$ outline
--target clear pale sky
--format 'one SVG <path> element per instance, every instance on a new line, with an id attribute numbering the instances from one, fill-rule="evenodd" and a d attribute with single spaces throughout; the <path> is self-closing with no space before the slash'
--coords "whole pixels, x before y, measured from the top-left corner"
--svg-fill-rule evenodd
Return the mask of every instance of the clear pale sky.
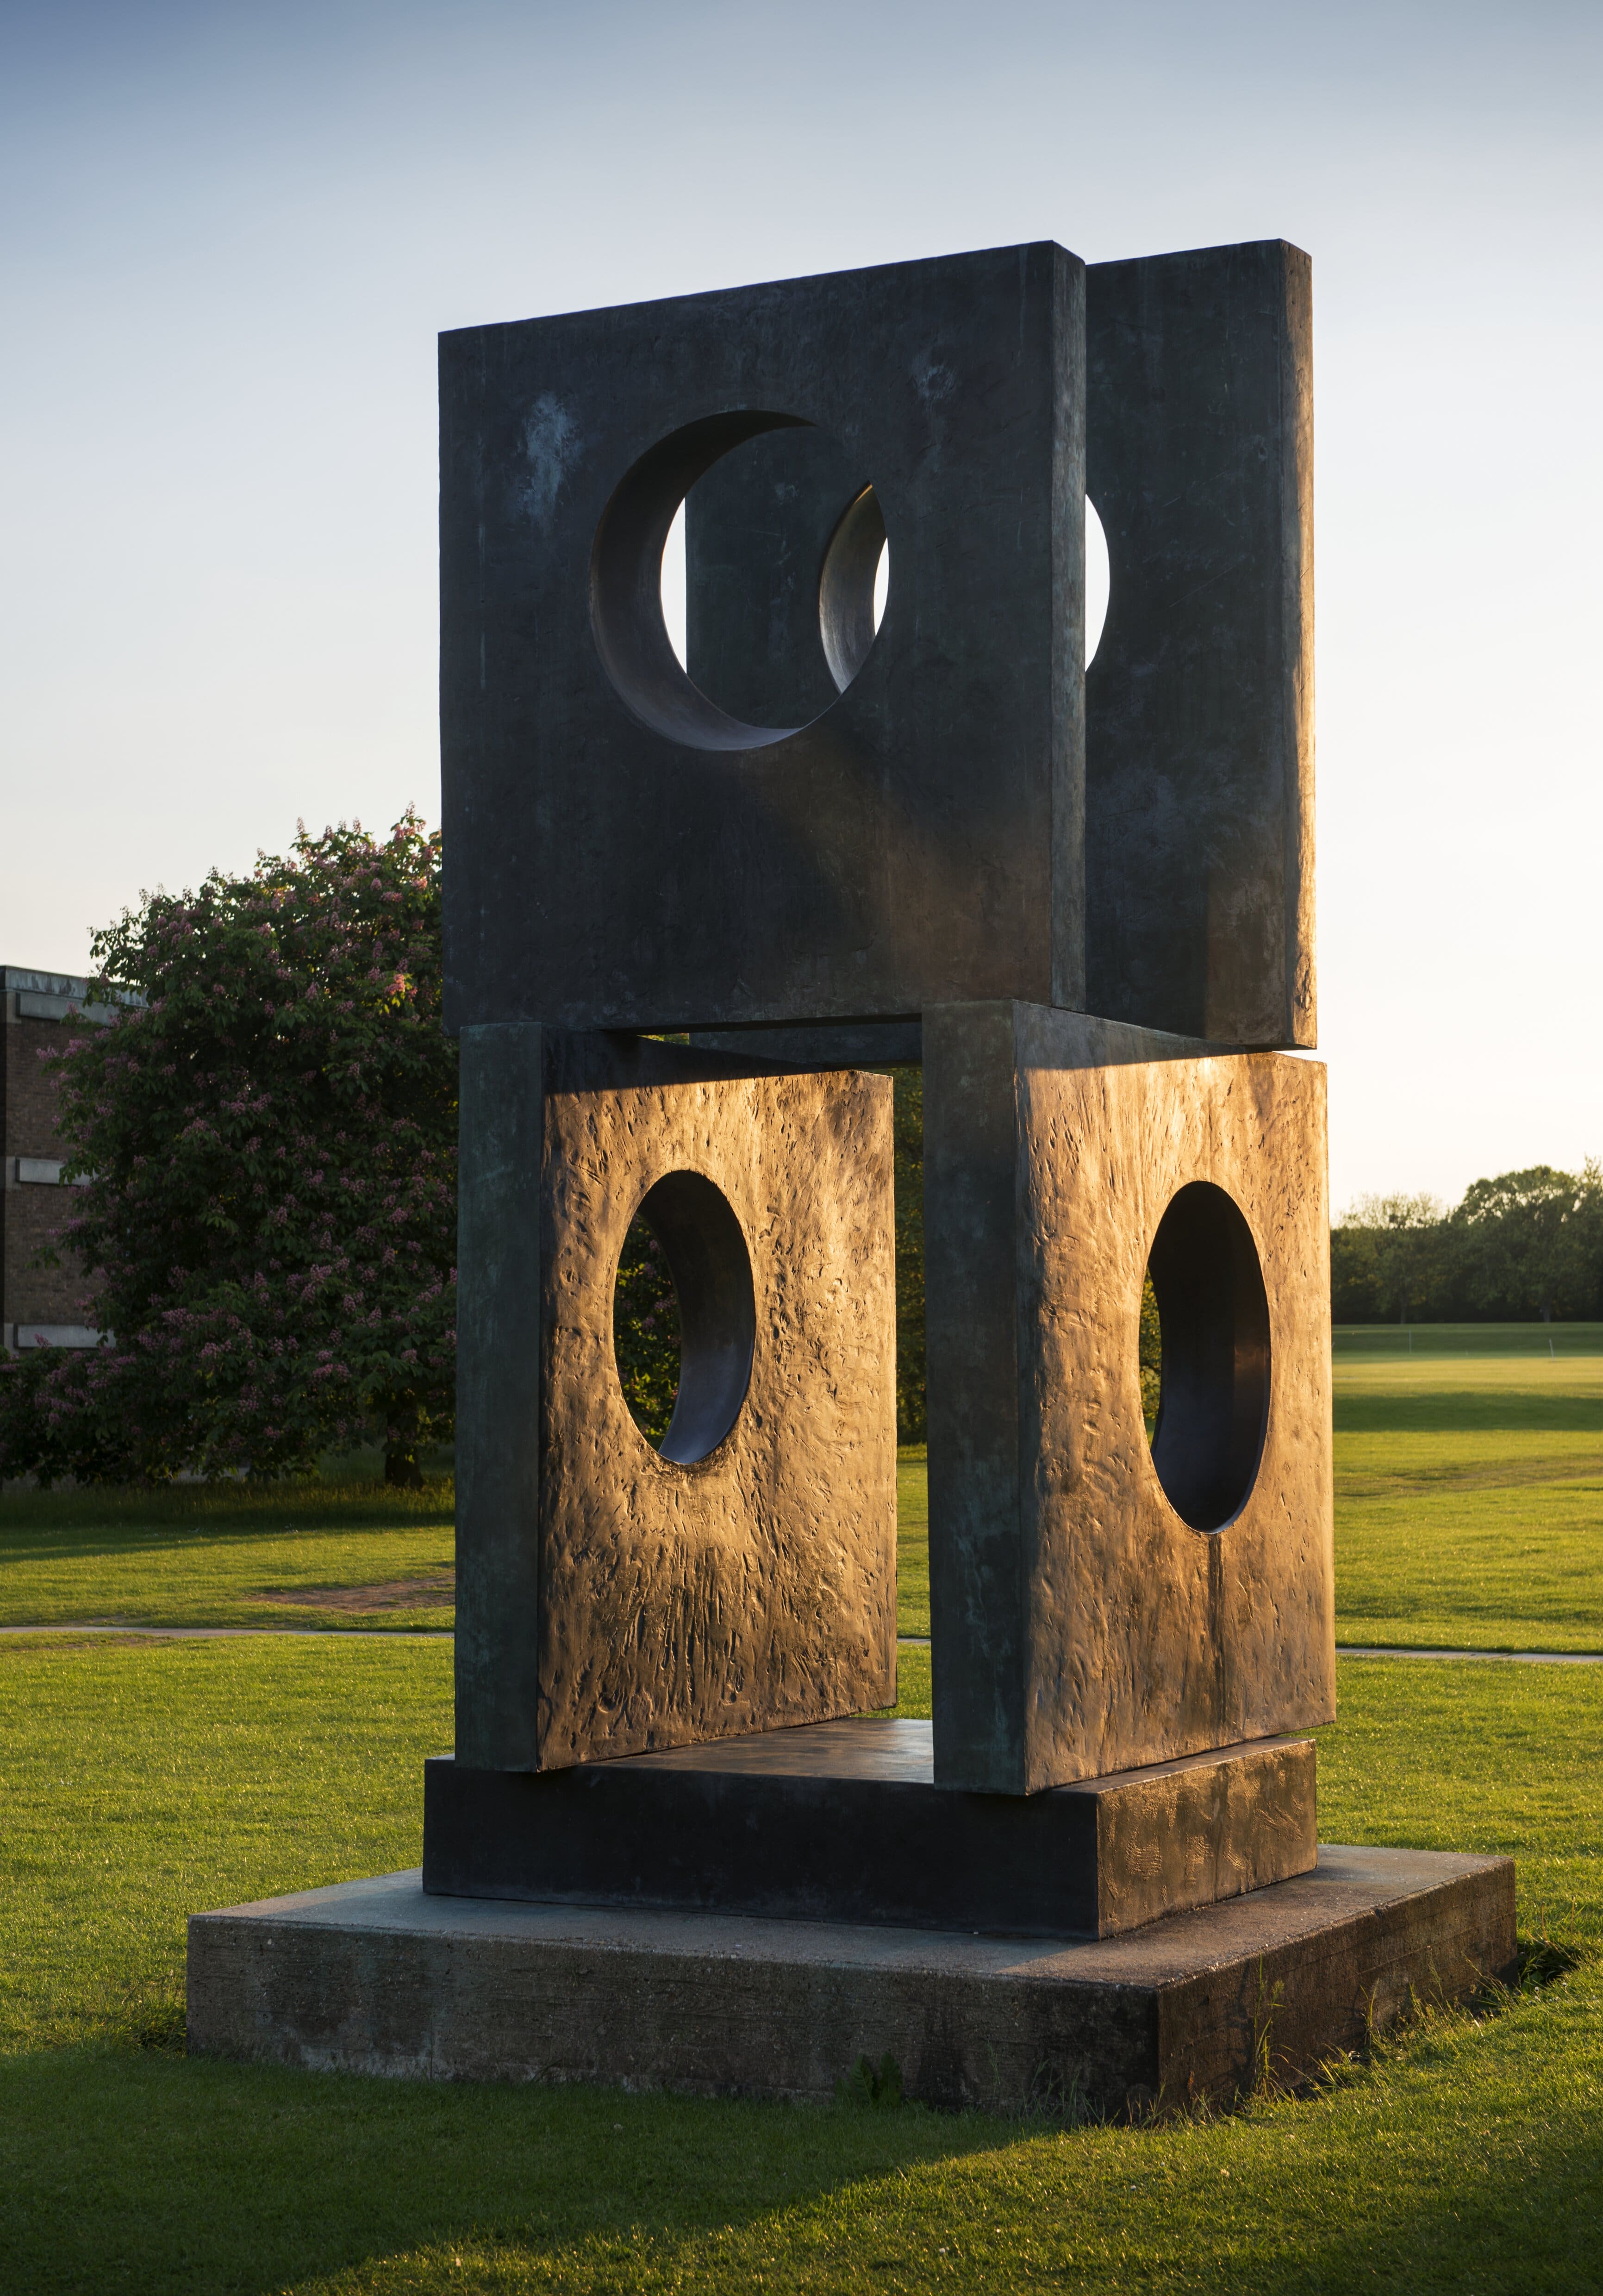
<path id="1" fill-rule="evenodd" d="M 1278 234 L 1311 252 L 1317 310 L 1320 1049 L 1330 1063 L 1334 1199 L 1386 1187 L 1456 1194 L 1477 1175 L 1603 1152 L 1599 671 L 1603 7 L 1553 4 L 441 4 L 7 2 L 0 10 L 0 278 L 4 283 L 0 959 L 81 971 L 90 931 L 157 882 L 176 888 L 338 816 L 386 825 L 409 800 L 437 818 L 434 333 L 445 327 L 1048 236 L 1089 260 Z"/>

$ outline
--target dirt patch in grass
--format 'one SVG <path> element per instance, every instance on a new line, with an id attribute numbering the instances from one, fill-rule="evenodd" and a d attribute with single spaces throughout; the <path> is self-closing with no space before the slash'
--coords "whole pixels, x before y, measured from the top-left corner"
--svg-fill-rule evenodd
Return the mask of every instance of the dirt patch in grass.
<path id="1" fill-rule="evenodd" d="M 369 1614 L 399 1609 L 453 1603 L 455 1583 L 454 1570 L 432 1575 L 354 1586 L 257 1590 L 257 1599 L 280 1604 L 356 1614 Z"/>

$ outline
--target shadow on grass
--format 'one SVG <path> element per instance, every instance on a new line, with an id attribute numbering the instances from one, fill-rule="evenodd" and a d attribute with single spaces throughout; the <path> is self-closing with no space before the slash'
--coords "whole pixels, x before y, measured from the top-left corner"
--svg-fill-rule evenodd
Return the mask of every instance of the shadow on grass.
<path id="1" fill-rule="evenodd" d="M 169 2046 L 89 2047 L 0 2060 L 0 2285 L 33 2291 L 321 2292 L 469 2289 L 588 2291 L 917 2288 L 1248 2288 L 1273 2296 L 1369 2284 L 1423 2290 L 1584 2287 L 1597 2251 L 1599 2133 L 1583 2099 L 1552 2092 L 1533 2062 L 1507 2096 L 1508 2121 L 1473 2091 L 1486 2071 L 1474 2018 L 1438 2012 L 1303 2102 L 1260 2101 L 1246 2113 L 1115 2129 L 848 2104 L 777 2107 L 600 2089 L 386 2081 L 185 2058 Z"/>
<path id="2" fill-rule="evenodd" d="M 10 1493 L 0 1503 L 0 1557 L 18 1561 L 171 1551 L 199 1537 L 219 1545 L 243 1545 L 267 1537 L 337 1535 L 365 1529 L 404 1529 L 452 1522 L 455 1486 L 446 1478 L 414 1493 L 369 1482 L 267 1487 L 171 1486 L 150 1492 L 119 1489 Z"/>
<path id="3" fill-rule="evenodd" d="M 1551 1939 L 1544 1933 L 1537 1937 L 1519 1936 L 1517 1949 L 1517 1973 L 1512 1990 L 1515 1995 L 1533 1993 L 1567 1975 L 1597 1956 L 1592 1949 L 1577 1941 Z"/>
<path id="4" fill-rule="evenodd" d="M 839 2106 L 774 2107 L 575 2087 L 494 2087 L 374 2079 L 185 2059 L 169 2049 L 81 2048 L 0 2060 L 0 2107 L 7 2201 L 0 2218 L 0 2284 L 19 2289 L 274 2291 L 375 2259 L 471 2239 L 547 2252 L 579 2243 L 678 2242 L 811 2201 L 851 2180 L 995 2146 L 999 2123 L 908 2110 L 881 2113 Z"/>
<path id="5" fill-rule="evenodd" d="M 1603 2231 L 1598 2197 L 1599 2137 L 1582 2062 L 1555 2085 L 1571 2041 L 1504 2012 L 1598 2015 L 1554 1982 L 1597 1956 L 1562 1933 L 1522 1936 L 1518 1982 L 1463 2009 L 1429 2009 L 1295 2100 L 1261 2094 L 1238 2112 L 1160 2117 L 1136 2129 L 1054 2116 L 949 2116 L 895 2104 L 893 2067 L 845 2068 L 845 2103 L 787 2107 L 628 2094 L 615 2089 L 382 2080 L 185 2057 L 180 1971 L 153 1969 L 104 2002 L 97 2040 L 0 2058 L 0 2288 L 35 2291 L 241 2292 L 241 2296 L 437 2290 L 710 2291 L 1061 2287 L 1253 2288 L 1269 2296 L 1374 2283 L 1426 2289 L 1580 2287 Z"/>
<path id="6" fill-rule="evenodd" d="M 1603 1435 L 1603 1406 L 1597 1396 L 1467 1386 L 1464 1390 L 1418 1393 L 1336 1392 L 1333 1422 L 1336 1434 L 1413 1434 L 1521 1431 Z"/>

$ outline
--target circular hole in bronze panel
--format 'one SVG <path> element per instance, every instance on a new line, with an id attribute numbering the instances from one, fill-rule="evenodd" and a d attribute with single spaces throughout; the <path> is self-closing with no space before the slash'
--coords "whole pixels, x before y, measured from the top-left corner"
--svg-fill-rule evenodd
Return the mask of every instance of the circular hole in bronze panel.
<path id="1" fill-rule="evenodd" d="M 771 410 L 742 409 L 708 417 L 668 435 L 631 467 L 614 491 L 597 529 L 591 556 L 590 618 L 600 657 L 618 693 L 638 719 L 674 741 L 707 750 L 753 750 L 786 739 L 825 712 L 861 668 L 877 629 L 876 578 L 886 538 L 873 488 L 851 488 L 842 447 L 802 418 Z M 665 594 L 687 620 L 685 504 L 711 522 L 698 558 L 703 658 L 693 679 L 686 628 L 671 633 L 664 611 Z M 838 519 L 829 492 L 836 480 L 849 500 Z M 822 513 L 828 541 L 807 539 Z"/>
<path id="2" fill-rule="evenodd" d="M 1239 1512 L 1253 1489 L 1262 1452 L 1269 1407 L 1270 1340 L 1268 1304 L 1257 1249 L 1245 1218 L 1229 1194 L 1211 1183 L 1196 1182 L 1180 1189 L 1164 1213 L 1151 1247 L 1148 1266 L 1162 1332 L 1158 1412 L 1151 1446 L 1155 1466 L 1169 1503 L 1191 1528 L 1217 1531 Z"/>
<path id="3" fill-rule="evenodd" d="M 1102 639 L 1111 598 L 1110 555 L 1106 531 L 1094 504 L 1088 496 L 1085 502 L 1084 666 L 1089 670 L 1094 661 Z"/>
<path id="4" fill-rule="evenodd" d="M 682 1170 L 665 1176 L 648 1191 L 639 1206 L 621 1258 L 614 1290 L 613 1349 L 620 1380 L 636 1423 L 665 1459 L 687 1465 L 707 1456 L 725 1439 L 736 1420 L 749 1385 L 755 1335 L 755 1303 L 750 1259 L 739 1222 L 726 1196 L 703 1175 Z M 677 1340 L 677 1385 L 668 1399 Z"/>
<path id="5" fill-rule="evenodd" d="M 885 560 L 888 589 L 888 545 L 883 512 L 875 488 L 869 485 L 851 502 L 834 530 L 826 552 L 819 583 L 819 623 L 825 654 L 836 687 L 843 693 L 859 674 L 874 643 L 884 609 L 879 581 L 882 560 Z"/>

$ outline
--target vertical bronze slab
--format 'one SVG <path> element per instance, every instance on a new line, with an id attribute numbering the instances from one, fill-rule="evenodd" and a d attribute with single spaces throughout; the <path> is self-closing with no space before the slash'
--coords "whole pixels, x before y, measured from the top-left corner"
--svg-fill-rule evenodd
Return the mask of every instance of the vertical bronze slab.
<path id="1" fill-rule="evenodd" d="M 1223 1044 L 1310 1047 L 1316 1042 L 1313 915 L 1311 283 L 1309 258 L 1285 242 L 1270 241 L 1095 266 L 1088 268 L 1088 490 L 1107 534 L 1111 581 L 1107 624 L 1087 679 L 1087 1009 L 1114 1018 Z"/>
<path id="2" fill-rule="evenodd" d="M 931 1568 L 936 1781 L 946 1787 L 1017 1794 L 1323 1723 L 1334 1714 L 1331 1441 L 1324 1070 L 1317 1064 L 1272 1054 L 1213 1054 L 1188 1041 L 1041 1007 L 994 1004 L 934 1009 L 925 1015 L 925 1209 Z M 1208 1477 L 1162 1476 L 1163 1417 L 1154 1450 L 1145 1433 L 1138 1363 L 1142 1279 L 1164 1215 L 1193 1187 L 1244 1228 L 1267 1314 L 1268 1353 L 1229 1358 L 1219 1385 L 1221 1445 L 1234 1443 L 1245 1379 L 1256 1378 L 1261 1447 L 1251 1450 L 1228 1508 L 1185 1521 L 1177 1510 Z M 1228 1261 L 1215 1277 L 1235 1300 Z M 1180 1308 L 1171 1335 L 1185 1365 Z"/>
<path id="3" fill-rule="evenodd" d="M 933 1683 L 937 1784 L 987 1791 L 1018 1775 L 1025 1732 L 1027 1574 L 1019 1529 L 1023 1496 L 1017 1417 L 1021 1346 L 1031 1343 L 1019 1313 L 1018 1136 L 1013 1006 L 991 1004 L 939 1009 L 924 1026 L 924 1171 Z"/>
<path id="4" fill-rule="evenodd" d="M 456 1438 L 456 1748 L 458 1759 L 492 1769 L 523 1769 L 535 1762 L 539 1589 L 538 1559 L 540 1395 L 540 1179 L 545 1031 L 537 1025 L 493 1024 L 463 1029 L 461 1042 Z"/>
<path id="5" fill-rule="evenodd" d="M 801 1076 L 625 1035 L 574 1034 L 508 1023 L 463 1031 L 457 1437 L 456 1759 L 479 1769 L 530 1771 L 843 1715 L 895 1702 L 895 1359 L 892 1086 L 882 1076 Z M 612 1334 L 616 1270 L 628 1229 L 643 1205 L 672 1267 L 684 1341 L 678 1406 L 660 1450 L 634 1424 L 618 1376 Z M 731 1226 L 744 1323 L 731 1370 L 708 1243 Z M 711 1416 L 695 1404 L 711 1364 Z M 665 1188 L 680 1207 L 676 1230 L 660 1208 Z"/>
<path id="6" fill-rule="evenodd" d="M 915 1017 L 928 1002 L 1019 995 L 1075 1006 L 1083 1001 L 1083 718 L 1084 270 L 1066 250 L 1043 242 L 449 333 L 441 339 L 441 704 L 447 1025 L 500 1021 L 653 1031 Z M 770 694 L 764 676 L 738 692 L 731 657 L 752 633 L 740 570 L 719 544 L 717 579 L 740 609 L 728 645 L 690 613 L 697 665 L 763 718 L 744 719 L 702 693 L 672 657 L 659 603 L 662 549 L 678 504 L 728 455 L 793 454 L 781 432 L 837 441 L 851 473 L 870 475 L 892 554 L 892 603 L 853 679 Z M 786 627 L 818 597 L 816 563 L 777 599 Z M 790 546 L 764 510 L 757 555 Z M 818 552 L 819 524 L 796 546 Z"/>
<path id="7" fill-rule="evenodd" d="M 844 1716 L 894 1702 L 896 1673 L 895 1328 L 892 1082 L 871 1074 L 789 1075 L 641 1038 L 554 1035 L 547 1060 L 541 1187 L 542 1280 L 538 1722 L 530 1767 L 542 1770 Z M 634 1425 L 617 1376 L 612 1336 L 615 1269 L 631 1221 L 661 1188 L 689 1177 L 701 1208 L 691 1218 L 688 1250 L 713 1220 L 737 1224 L 736 1288 L 751 1305 L 744 1367 L 704 1418 L 678 1456 L 673 1441 L 699 1363 L 727 1363 L 731 1342 L 714 1290 L 703 1346 L 673 1233 L 656 1223 L 679 1297 L 683 1370 L 672 1429 L 659 1450 Z"/>
<path id="8" fill-rule="evenodd" d="M 1109 540 L 1113 586 L 1107 625 L 1085 684 L 1085 991 L 1055 987 L 1050 1001 L 1226 1045 L 1311 1046 L 1316 1040 L 1313 914 L 1311 299 L 1308 258 L 1278 241 L 1092 266 L 1087 271 L 1086 481 Z M 817 434 L 779 434 L 756 442 L 703 480 L 687 503 L 687 609 L 692 675 L 731 707 L 814 709 L 826 675 L 817 630 L 818 572 L 827 537 L 860 473 Z M 919 538 L 900 535 L 892 554 L 892 595 Z M 1055 495 L 1053 519 L 1079 537 L 1080 504 Z M 1074 613 L 1065 589 L 1053 615 Z"/>

